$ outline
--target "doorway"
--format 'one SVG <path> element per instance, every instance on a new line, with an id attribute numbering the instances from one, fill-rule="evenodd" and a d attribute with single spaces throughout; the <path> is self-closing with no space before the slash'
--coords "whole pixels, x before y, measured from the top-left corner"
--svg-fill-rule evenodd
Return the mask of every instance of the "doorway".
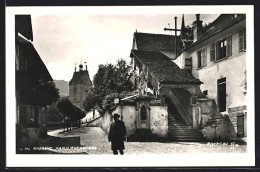
<path id="1" fill-rule="evenodd" d="M 137 123 L 137 128 L 142 129 L 149 129 L 150 127 L 150 115 L 149 117 L 150 113 L 149 110 L 145 105 L 141 105 L 141 107 L 139 109 Z"/>
<path id="2" fill-rule="evenodd" d="M 218 88 L 218 100 L 219 112 L 223 112 L 226 111 L 226 78 L 222 78 L 217 80 Z"/>

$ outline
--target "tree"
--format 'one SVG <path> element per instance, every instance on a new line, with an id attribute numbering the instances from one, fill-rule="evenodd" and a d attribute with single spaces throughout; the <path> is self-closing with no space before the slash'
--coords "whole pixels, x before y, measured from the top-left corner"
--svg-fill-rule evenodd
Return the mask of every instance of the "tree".
<path id="1" fill-rule="evenodd" d="M 71 127 L 73 125 L 79 127 L 80 127 L 80 125 L 79 120 L 85 117 L 86 113 L 82 111 L 77 107 L 71 103 L 68 99 L 60 99 L 57 103 L 57 107 L 59 111 L 65 115 L 68 118 L 67 125 L 68 123 L 67 127 Z"/>
<path id="2" fill-rule="evenodd" d="M 84 108 L 85 106 L 85 111 L 87 112 L 93 109 L 97 103 L 97 100 L 95 95 L 92 89 L 90 90 L 89 91 L 83 104 Z"/>
<path id="3" fill-rule="evenodd" d="M 131 68 L 131 66 L 127 64 L 125 60 L 119 59 L 121 60 L 118 60 L 116 65 L 109 64 L 103 65 L 99 65 L 99 68 L 97 73 L 95 74 L 93 82 L 93 93 L 92 95 L 90 94 L 86 97 L 85 106 L 88 110 L 95 107 L 95 105 L 96 105 L 98 109 L 105 110 L 107 107 L 106 103 L 110 104 L 111 100 L 109 100 L 117 94 L 120 94 L 124 92 L 128 92 L 133 91 L 133 84 L 131 80 L 131 78 L 133 75 Z M 96 103 L 87 103 L 92 100 Z M 107 95 L 111 95 L 111 96 L 106 98 Z"/>
<path id="4" fill-rule="evenodd" d="M 42 104 L 45 105 L 50 105 L 55 102 L 56 102 L 59 97 L 60 97 L 59 94 L 59 89 L 57 88 L 56 87 L 55 83 L 53 81 L 49 81 L 49 82 L 42 83 L 39 88 L 40 99 L 42 100 Z"/>
<path id="5" fill-rule="evenodd" d="M 44 107 L 45 106 L 50 105 L 55 102 L 56 102 L 59 97 L 59 89 L 57 88 L 56 87 L 54 82 L 52 81 L 48 81 L 44 82 L 37 82 L 33 84 L 29 85 L 25 87 L 21 87 L 21 102 L 24 104 L 39 105 Z"/>

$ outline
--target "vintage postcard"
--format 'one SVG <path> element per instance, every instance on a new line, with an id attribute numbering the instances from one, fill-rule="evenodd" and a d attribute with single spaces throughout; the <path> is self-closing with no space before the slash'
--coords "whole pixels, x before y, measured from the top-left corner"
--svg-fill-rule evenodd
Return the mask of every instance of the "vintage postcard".
<path id="1" fill-rule="evenodd" d="M 106 6 L 56 7 L 6 7 L 6 93 L 7 167 L 145 167 L 149 166 L 156 167 L 235 166 L 255 166 L 254 105 L 254 27 L 253 5 L 228 6 Z"/>

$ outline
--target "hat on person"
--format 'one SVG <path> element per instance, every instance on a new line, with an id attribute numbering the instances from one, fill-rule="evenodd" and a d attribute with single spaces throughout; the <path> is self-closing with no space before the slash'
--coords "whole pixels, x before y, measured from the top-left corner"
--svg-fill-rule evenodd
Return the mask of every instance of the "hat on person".
<path id="1" fill-rule="evenodd" d="M 120 114 L 119 116 L 116 112 L 113 116 L 115 118 L 116 117 L 120 117 Z"/>

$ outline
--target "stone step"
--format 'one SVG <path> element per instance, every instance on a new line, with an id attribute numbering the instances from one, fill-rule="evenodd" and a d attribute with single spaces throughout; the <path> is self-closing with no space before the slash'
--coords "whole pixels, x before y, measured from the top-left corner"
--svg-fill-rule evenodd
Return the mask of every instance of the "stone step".
<path id="1" fill-rule="evenodd" d="M 186 126 L 189 127 L 191 126 L 186 124 L 180 123 L 168 123 L 168 125 L 182 126 Z"/>
<path id="2" fill-rule="evenodd" d="M 186 126 L 190 126 L 182 123 L 170 123 L 167 125 L 173 125 Z"/>
<path id="3" fill-rule="evenodd" d="M 202 141 L 202 136 L 196 130 L 191 127 L 193 126 L 188 126 L 181 117 L 177 116 L 177 117 L 169 113 L 168 116 L 168 138 L 169 140 L 178 141 Z"/>
<path id="4" fill-rule="evenodd" d="M 172 128 L 168 129 L 168 131 L 179 132 L 189 132 L 196 133 L 197 131 L 192 130 L 194 129 L 184 129 L 186 128 L 182 129 L 181 129 Z"/>
<path id="5" fill-rule="evenodd" d="M 197 131 L 189 130 L 168 130 L 168 132 L 175 133 L 190 133 L 194 134 L 199 133 Z"/>
<path id="6" fill-rule="evenodd" d="M 197 131 L 187 130 L 168 130 L 168 132 L 177 133 L 193 133 L 193 134 L 197 133 Z"/>
<path id="7" fill-rule="evenodd" d="M 178 136 L 176 135 L 181 136 L 194 136 L 195 137 L 200 136 L 200 134 L 196 134 L 186 133 L 170 133 L 169 131 L 168 135 L 175 136 L 175 135 Z"/>
<path id="8" fill-rule="evenodd" d="M 199 137 L 198 138 L 202 136 L 198 134 L 189 135 L 191 134 L 180 134 L 172 133 L 168 133 L 168 136 L 173 137 L 186 137 L 195 138 Z"/>
<path id="9" fill-rule="evenodd" d="M 173 137 L 169 136 L 168 138 L 177 139 L 190 140 L 202 140 L 202 138 L 200 137 L 180 137 L 182 136 Z"/>
<path id="10" fill-rule="evenodd" d="M 186 129 L 193 130 L 193 128 L 192 127 L 182 126 L 168 126 L 168 128 L 177 130 L 180 129 Z"/>
<path id="11" fill-rule="evenodd" d="M 186 139 L 178 138 L 169 138 L 167 139 L 171 141 L 184 142 L 197 142 L 202 141 L 202 139 L 194 138 L 184 138 Z"/>

